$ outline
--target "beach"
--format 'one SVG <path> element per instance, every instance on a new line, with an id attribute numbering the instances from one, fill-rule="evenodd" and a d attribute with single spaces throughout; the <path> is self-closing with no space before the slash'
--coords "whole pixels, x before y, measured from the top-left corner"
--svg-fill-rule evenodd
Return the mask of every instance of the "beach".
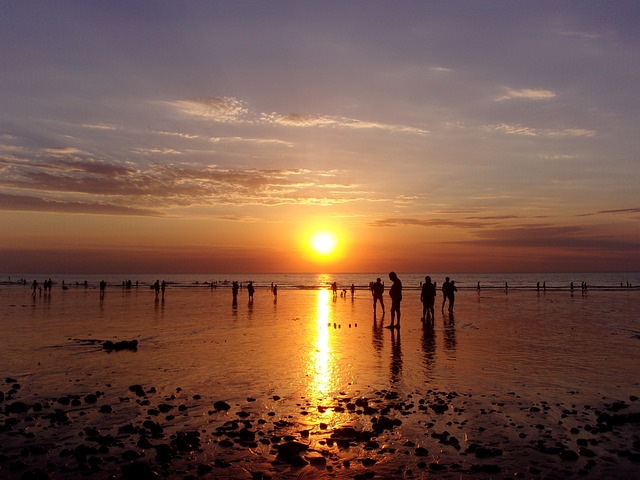
<path id="1" fill-rule="evenodd" d="M 388 330 L 390 301 L 385 291 L 386 315 L 374 318 L 371 294 L 365 287 L 333 296 L 328 288 L 280 288 L 275 298 L 266 281 L 258 283 L 253 303 L 242 288 L 235 305 L 227 284 L 180 287 L 170 284 L 163 299 L 145 285 L 129 288 L 110 285 L 103 296 L 93 283 L 33 294 L 28 284 L 0 286 L 0 317 L 2 356 L 0 410 L 0 478 L 412 478 L 632 478 L 640 466 L 640 292 L 635 289 L 570 289 L 499 288 L 498 282 L 478 292 L 469 283 L 457 293 L 455 312 L 441 311 L 438 291 L 434 325 L 424 324 L 417 281 L 404 291 L 400 330 Z"/>

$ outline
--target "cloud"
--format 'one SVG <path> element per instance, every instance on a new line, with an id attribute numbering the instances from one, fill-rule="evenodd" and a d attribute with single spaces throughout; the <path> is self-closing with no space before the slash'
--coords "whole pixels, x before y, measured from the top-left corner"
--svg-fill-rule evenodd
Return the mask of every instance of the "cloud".
<path id="1" fill-rule="evenodd" d="M 557 97 L 553 91 L 541 89 L 521 89 L 505 88 L 505 94 L 495 99 L 497 102 L 517 99 L 538 101 L 541 100 L 546 100 Z"/>
<path id="2" fill-rule="evenodd" d="M 277 139 L 267 138 L 251 138 L 235 136 L 233 137 L 210 137 L 209 141 L 213 143 L 244 143 L 267 144 L 282 145 L 288 147 L 292 147 L 295 145 L 293 143 Z"/>
<path id="3" fill-rule="evenodd" d="M 196 139 L 200 137 L 198 135 L 182 133 L 178 132 L 162 131 L 154 131 L 154 133 L 161 135 L 179 137 L 179 138 L 192 139 Z"/>
<path id="4" fill-rule="evenodd" d="M 177 107 L 182 111 L 187 114 L 210 119 L 217 122 L 226 123 L 238 123 L 244 121 L 245 117 L 250 113 L 244 102 L 238 99 L 230 97 L 201 97 L 199 98 L 193 98 L 176 101 L 172 104 Z"/>
<path id="5" fill-rule="evenodd" d="M 283 115 L 275 113 L 261 114 L 261 122 L 282 126 L 307 128 L 312 127 L 316 127 L 325 128 L 325 127 L 354 129 L 363 130 L 367 129 L 388 131 L 421 135 L 427 135 L 429 131 L 409 126 L 401 125 L 387 124 L 335 116 L 325 116 L 305 114 L 291 113 L 287 115 Z"/>
<path id="6" fill-rule="evenodd" d="M 80 126 L 91 129 L 106 130 L 117 130 L 120 128 L 116 125 L 110 124 L 83 124 Z"/>
<path id="7" fill-rule="evenodd" d="M 610 214 L 618 215 L 622 214 L 625 215 L 629 215 L 640 214 L 640 208 L 627 208 L 623 209 L 603 210 L 600 211 L 576 215 L 578 217 L 582 217 L 600 215 L 612 215 Z"/>
<path id="8" fill-rule="evenodd" d="M 487 227 L 489 223 L 485 221 L 480 221 L 468 219 L 461 219 L 457 220 L 444 218 L 432 219 L 402 218 L 386 218 L 377 220 L 371 223 L 372 226 L 377 227 L 417 226 L 422 227 L 450 227 L 470 229 L 478 229 Z"/>
<path id="9" fill-rule="evenodd" d="M 181 155 L 184 153 L 176 149 L 168 148 L 134 148 L 133 152 L 144 155 Z"/>
<path id="10" fill-rule="evenodd" d="M 0 159 L 3 172 L 0 182 L 0 193 L 7 195 L 19 194 L 30 198 L 38 196 L 44 200 L 37 202 L 27 199 L 21 203 L 15 200 L 0 203 L 0 209 L 19 209 L 22 204 L 27 211 L 41 208 L 45 211 L 82 211 L 82 204 L 95 213 L 116 213 L 119 207 L 125 215 L 130 209 L 138 214 L 154 214 L 176 207 L 232 205 L 330 205 L 362 200 L 361 193 L 357 191 L 357 185 L 338 181 L 341 175 L 338 171 L 314 171 L 306 169 L 237 169 L 187 163 L 148 163 L 134 168 L 128 165 L 111 164 L 87 158 L 72 157 L 64 159 L 53 159 L 36 162 L 24 160 Z M 75 202 L 79 196 L 83 202 Z M 102 206 L 105 202 L 111 209 Z"/>
<path id="11" fill-rule="evenodd" d="M 500 124 L 486 125 L 485 130 L 512 135 L 539 137 L 592 137 L 596 135 L 596 131 L 578 128 L 556 129 L 539 129 L 528 127 L 518 124 L 507 124 L 504 123 Z"/>
<path id="12" fill-rule="evenodd" d="M 444 67 L 433 67 L 429 70 L 440 73 L 452 73 L 453 71 L 452 69 Z"/>
<path id="13" fill-rule="evenodd" d="M 183 112 L 194 116 L 206 118 L 216 122 L 236 124 L 241 123 L 248 123 L 262 125 L 281 126 L 303 128 L 342 128 L 358 130 L 383 130 L 387 131 L 420 135 L 425 135 L 429 133 L 427 130 L 405 125 L 388 124 L 358 119 L 335 116 L 297 113 L 281 114 L 276 112 L 256 114 L 247 107 L 246 103 L 236 98 L 228 97 L 201 97 L 174 101 L 169 103 Z M 211 139 L 216 141 L 216 136 Z"/>
<path id="14" fill-rule="evenodd" d="M 581 226 L 561 226 L 539 225 L 530 225 L 520 227 L 483 230 L 476 232 L 476 239 L 455 243 L 469 243 L 480 246 L 499 247 L 521 247 L 577 249 L 608 250 L 613 249 L 634 251 L 640 248 L 640 241 L 628 241 L 615 237 L 599 235 L 589 228 Z"/>
<path id="15" fill-rule="evenodd" d="M 131 207 L 106 203 L 97 203 L 74 201 L 66 201 L 54 200 L 32 197 L 34 196 L 8 194 L 0 192 L 0 210 L 11 211 L 27 211 L 52 212 L 82 214 L 91 214 L 110 215 L 158 216 L 162 214 L 155 210 Z"/>

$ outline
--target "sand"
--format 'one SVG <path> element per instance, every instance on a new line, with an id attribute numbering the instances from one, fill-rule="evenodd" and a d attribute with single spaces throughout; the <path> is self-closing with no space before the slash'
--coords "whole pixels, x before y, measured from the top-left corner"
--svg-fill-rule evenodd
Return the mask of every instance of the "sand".
<path id="1" fill-rule="evenodd" d="M 2 355 L 0 409 L 0 478 L 317 478 L 569 478 L 632 478 L 640 465 L 640 361 L 637 291 L 568 292 L 459 292 L 454 315 L 437 310 L 433 327 L 422 322 L 418 291 L 406 292 L 400 332 L 385 329 L 389 317 L 373 319 L 370 295 L 365 291 L 334 299 L 329 291 L 280 289 L 276 302 L 268 289 L 259 288 L 251 305 L 243 291 L 234 307 L 229 289 L 169 288 L 163 301 L 147 288 L 125 290 L 110 287 L 102 299 L 97 289 L 71 288 L 33 297 L 28 287 L 10 286 L 0 288 L 0 319 Z M 137 341 L 137 349 L 106 350 L 103 342 Z"/>

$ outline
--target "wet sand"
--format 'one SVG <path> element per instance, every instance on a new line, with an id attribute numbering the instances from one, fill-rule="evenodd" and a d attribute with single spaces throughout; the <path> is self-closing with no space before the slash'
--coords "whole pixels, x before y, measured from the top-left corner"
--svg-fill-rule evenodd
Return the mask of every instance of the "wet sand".
<path id="1" fill-rule="evenodd" d="M 0 326 L 3 330 L 0 408 L 0 478 L 334 478 L 569 478 L 632 478 L 640 467 L 640 368 L 638 292 L 546 293 L 524 292 L 463 292 L 458 295 L 454 316 L 437 310 L 433 327 L 420 321 L 419 293 L 406 292 L 400 333 L 383 327 L 390 319 L 372 318 L 371 296 L 365 291 L 333 299 L 328 291 L 280 290 L 276 303 L 268 290 L 259 289 L 250 305 L 243 290 L 235 307 L 229 289 L 169 289 L 164 302 L 147 289 L 109 289 L 102 300 L 95 289 L 54 290 L 50 296 L 32 296 L 27 286 L 0 288 Z M 106 350 L 103 343 L 136 340 L 138 349 Z"/>

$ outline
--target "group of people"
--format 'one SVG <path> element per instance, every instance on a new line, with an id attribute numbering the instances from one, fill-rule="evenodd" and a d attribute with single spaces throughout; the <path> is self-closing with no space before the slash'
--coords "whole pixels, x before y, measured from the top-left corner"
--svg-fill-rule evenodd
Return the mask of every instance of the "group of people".
<path id="1" fill-rule="evenodd" d="M 391 323 L 385 327 L 387 328 L 394 329 L 392 328 L 400 329 L 401 311 L 400 306 L 402 298 L 402 283 L 395 272 L 389 272 L 389 278 L 392 282 L 392 285 L 389 290 L 389 294 L 391 301 L 391 306 L 390 310 L 391 318 Z M 375 281 L 370 284 L 370 288 L 373 298 L 374 317 L 376 315 L 377 303 L 380 303 L 384 317 L 384 301 L 383 297 L 384 291 L 384 285 L 379 277 Z"/>
<path id="2" fill-rule="evenodd" d="M 389 278 L 392 282 L 392 286 L 389 290 L 389 295 L 391 299 L 391 321 L 387 328 L 400 328 L 400 324 L 401 314 L 400 305 L 402 298 L 402 284 L 396 273 L 392 271 L 389 274 Z M 425 281 L 421 286 L 421 301 L 423 305 L 422 320 L 429 321 L 433 324 L 435 317 L 434 308 L 436 293 L 436 282 L 432 282 L 430 276 L 426 276 Z M 443 298 L 441 310 L 444 312 L 446 302 L 449 301 L 448 311 L 453 312 L 457 288 L 454 281 L 447 277 L 441 288 Z M 374 317 L 376 315 L 377 307 L 379 302 L 384 316 L 384 285 L 379 277 L 375 281 L 370 284 L 370 288 L 373 298 Z"/>
<path id="3" fill-rule="evenodd" d="M 40 292 L 44 291 L 45 294 L 50 293 L 52 288 L 53 283 L 51 279 L 50 279 L 43 281 L 43 286 L 41 287 L 38 286 L 38 283 L 35 279 L 32 284 L 32 292 L 35 297 L 37 291 L 41 291 Z"/>

